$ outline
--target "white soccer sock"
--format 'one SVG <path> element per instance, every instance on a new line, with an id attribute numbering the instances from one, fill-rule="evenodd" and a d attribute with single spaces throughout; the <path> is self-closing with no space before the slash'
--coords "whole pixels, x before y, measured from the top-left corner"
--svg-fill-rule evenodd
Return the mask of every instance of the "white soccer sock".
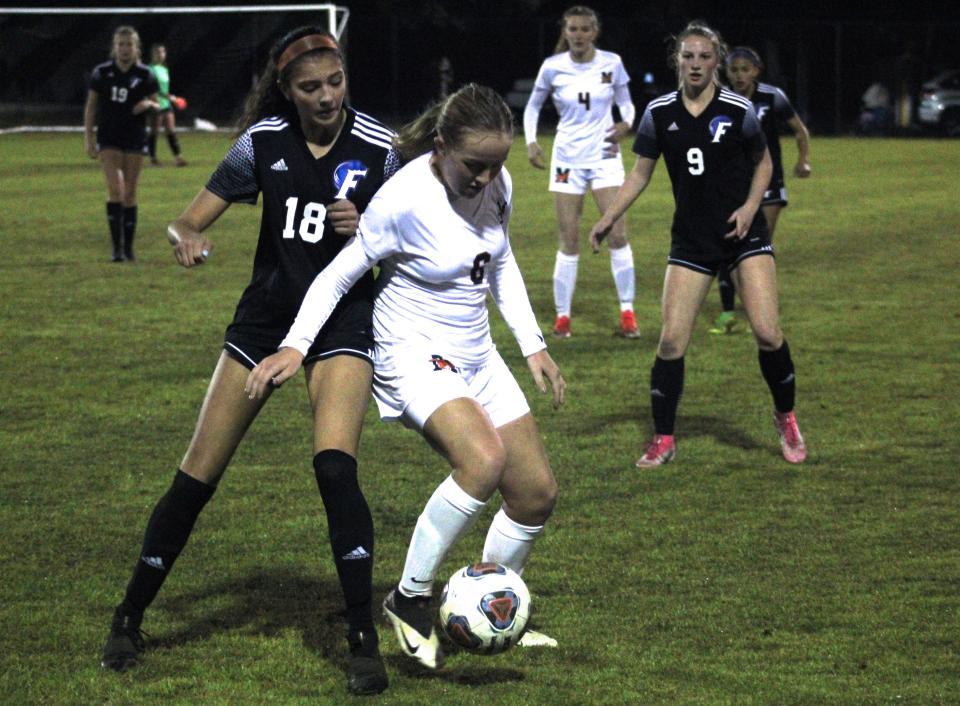
<path id="1" fill-rule="evenodd" d="M 432 594 L 432 587 L 436 572 L 450 548 L 470 527 L 486 503 L 470 496 L 456 483 L 452 476 L 448 476 L 437 488 L 425 506 L 418 520 L 410 542 L 401 580 L 399 586 L 402 593 L 408 596 L 428 596 Z"/>
<path id="2" fill-rule="evenodd" d="M 557 316 L 570 316 L 572 305 L 572 301 L 576 283 L 579 255 L 567 255 L 559 251 L 556 255 L 555 267 L 553 275 L 553 281 L 554 297 Z"/>
<path id="3" fill-rule="evenodd" d="M 627 244 L 620 249 L 610 249 L 611 272 L 616 285 L 621 311 L 632 310 L 635 296 L 635 275 L 633 255 L 630 245 Z"/>
<path id="4" fill-rule="evenodd" d="M 520 574 L 523 570 L 536 539 L 543 531 L 543 525 L 537 526 L 528 526 L 522 525 L 509 518 L 502 507 L 492 521 L 486 537 L 483 553 L 483 562 L 496 562 L 508 567 Z"/>

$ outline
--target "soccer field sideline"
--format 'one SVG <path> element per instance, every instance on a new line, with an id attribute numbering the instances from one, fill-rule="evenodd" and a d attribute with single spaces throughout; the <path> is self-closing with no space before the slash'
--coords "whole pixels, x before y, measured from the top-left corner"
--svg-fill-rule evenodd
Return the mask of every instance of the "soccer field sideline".
<path id="1" fill-rule="evenodd" d="M 535 391 L 508 330 L 493 311 L 494 338 L 529 396 L 560 484 L 560 503 L 524 575 L 533 594 L 536 623 L 560 641 L 560 649 L 488 658 L 455 655 L 442 675 L 426 676 L 406 665 L 384 623 L 380 625 L 392 683 L 381 703 L 943 703 L 960 702 L 958 619 L 960 575 L 960 445 L 948 431 L 960 408 L 955 394 L 960 211 L 955 195 L 960 141 L 813 139 L 811 180 L 788 180 L 791 199 L 776 233 L 784 325 L 798 364 L 798 412 L 812 455 L 799 469 L 783 463 L 769 417 L 769 402 L 750 336 L 714 337 L 705 332 L 719 304 L 711 291 L 688 355 L 688 381 L 678 420 L 679 458 L 665 468 L 641 473 L 632 464 L 650 431 L 648 389 L 672 202 L 663 165 L 627 217 L 638 268 L 639 342 L 615 338 L 616 305 L 607 256 L 583 256 L 575 303 L 575 336 L 549 345 L 570 384 L 568 405 L 558 413 Z M 258 209 L 234 205 L 210 231 L 216 249 L 208 266 L 190 272 L 175 266 L 162 231 L 206 181 L 230 142 L 226 135 L 183 135 L 188 167 L 144 170 L 137 264 L 110 265 L 99 167 L 84 156 L 78 135 L 1 136 L 0 380 L 0 510 L 2 571 L 0 693 L 11 703 L 344 703 L 339 601 L 309 462 L 309 418 L 301 384 L 285 386 L 252 430 L 144 626 L 151 635 L 145 664 L 134 675 L 103 675 L 96 663 L 112 607 L 122 592 L 150 508 L 169 483 L 186 443 L 228 320 L 250 272 Z M 361 473 L 377 527 L 377 596 L 395 581 L 415 518 L 445 469 L 411 432 L 377 421 L 370 412 L 361 451 Z M 542 327 L 550 326 L 555 221 L 545 173 L 529 168 L 518 140 L 508 164 L 515 184 L 512 242 Z M 474 559 L 483 537 L 475 528 L 445 563 L 445 574 Z"/>

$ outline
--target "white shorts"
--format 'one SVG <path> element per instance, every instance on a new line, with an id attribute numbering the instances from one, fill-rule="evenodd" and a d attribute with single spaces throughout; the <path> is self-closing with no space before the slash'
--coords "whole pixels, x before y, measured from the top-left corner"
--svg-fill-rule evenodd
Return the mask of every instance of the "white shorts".
<path id="1" fill-rule="evenodd" d="M 580 168 L 560 162 L 554 159 L 551 163 L 549 191 L 558 193 L 577 194 L 585 194 L 589 186 L 593 191 L 609 187 L 618 188 L 624 183 L 625 173 L 622 159 L 619 152 L 616 156 L 602 160 L 596 168 Z"/>
<path id="2" fill-rule="evenodd" d="M 497 351 L 493 352 L 486 364 L 477 368 L 467 368 L 451 363 L 445 356 L 431 348 L 378 344 L 375 353 L 373 392 L 382 419 L 386 421 L 401 421 L 406 426 L 421 431 L 429 417 L 443 404 L 454 399 L 466 397 L 476 400 L 488 414 L 496 429 L 529 413 L 529 406 L 519 385 Z"/>

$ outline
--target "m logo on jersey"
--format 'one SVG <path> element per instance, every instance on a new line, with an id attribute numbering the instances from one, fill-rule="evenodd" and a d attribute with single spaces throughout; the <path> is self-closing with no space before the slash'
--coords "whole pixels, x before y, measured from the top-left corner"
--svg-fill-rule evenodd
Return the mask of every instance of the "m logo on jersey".
<path id="1" fill-rule="evenodd" d="M 338 191 L 334 198 L 337 199 L 346 199 L 350 194 L 359 184 L 360 180 L 366 176 L 368 169 L 366 165 L 357 160 L 350 160 L 339 164 L 334 170 L 333 179 L 334 184 Z"/>
<path id="2" fill-rule="evenodd" d="M 715 143 L 719 143 L 726 130 L 733 125 L 733 121 L 729 117 L 722 115 L 713 118 L 709 125 L 710 132 L 713 137 L 712 142 Z"/>
<path id="3" fill-rule="evenodd" d="M 434 366 L 434 371 L 449 370 L 455 373 L 459 372 L 457 367 L 451 362 L 439 355 L 433 354 L 430 360 Z"/>
<path id="4" fill-rule="evenodd" d="M 601 71 L 601 84 L 612 84 L 613 78 L 613 72 L 605 72 Z"/>
<path id="5" fill-rule="evenodd" d="M 563 169 L 565 168 L 556 167 L 555 183 L 566 184 L 569 182 L 570 168 Z"/>

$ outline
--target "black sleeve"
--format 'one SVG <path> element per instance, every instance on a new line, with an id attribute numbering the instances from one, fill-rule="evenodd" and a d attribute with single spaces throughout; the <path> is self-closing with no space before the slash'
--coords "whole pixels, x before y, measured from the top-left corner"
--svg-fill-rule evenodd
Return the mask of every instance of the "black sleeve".
<path id="1" fill-rule="evenodd" d="M 257 176 L 253 144 L 249 131 L 245 131 L 237 140 L 210 178 L 206 186 L 207 190 L 229 202 L 256 204 L 260 190 Z"/>

